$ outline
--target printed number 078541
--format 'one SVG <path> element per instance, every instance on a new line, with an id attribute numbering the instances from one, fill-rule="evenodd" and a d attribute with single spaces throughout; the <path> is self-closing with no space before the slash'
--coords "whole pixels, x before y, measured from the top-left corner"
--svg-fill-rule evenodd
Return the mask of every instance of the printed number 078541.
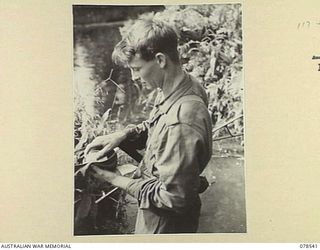
<path id="1" fill-rule="evenodd" d="M 317 244 L 300 244 L 300 248 L 309 249 L 317 248 Z"/>

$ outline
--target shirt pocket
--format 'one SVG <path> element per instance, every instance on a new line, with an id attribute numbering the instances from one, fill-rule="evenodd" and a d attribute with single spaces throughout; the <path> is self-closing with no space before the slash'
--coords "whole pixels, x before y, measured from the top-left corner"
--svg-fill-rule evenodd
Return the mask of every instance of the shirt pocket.
<path id="1" fill-rule="evenodd" d="M 150 150 L 155 153 L 159 151 L 164 150 L 164 141 L 166 141 L 166 136 L 167 126 L 166 121 L 164 116 L 163 119 L 159 120 L 159 122 L 155 127 L 152 134 L 149 142 L 150 146 Z"/>

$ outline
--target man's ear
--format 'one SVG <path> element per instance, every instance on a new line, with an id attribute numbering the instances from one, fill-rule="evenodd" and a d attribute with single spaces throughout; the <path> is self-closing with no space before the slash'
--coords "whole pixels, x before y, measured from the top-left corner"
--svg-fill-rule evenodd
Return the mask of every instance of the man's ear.
<path id="1" fill-rule="evenodd" d="M 160 68 L 164 69 L 165 68 L 167 64 L 167 60 L 168 60 L 166 55 L 160 52 L 156 54 L 155 57 L 156 61 L 160 67 Z"/>

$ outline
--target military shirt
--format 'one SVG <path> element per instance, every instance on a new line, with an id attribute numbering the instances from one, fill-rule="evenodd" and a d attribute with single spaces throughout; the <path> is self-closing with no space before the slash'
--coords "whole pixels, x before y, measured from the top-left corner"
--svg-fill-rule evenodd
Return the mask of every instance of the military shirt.
<path id="1" fill-rule="evenodd" d="M 138 200 L 138 212 L 135 233 L 176 233 L 193 232 L 197 230 L 201 204 L 198 192 L 199 188 L 199 176 L 211 158 L 212 150 L 212 128 L 210 116 L 207 107 L 207 96 L 202 86 L 191 76 L 186 73 L 184 79 L 168 97 L 164 98 L 161 93 L 158 98 L 148 120 L 137 126 L 137 131 L 148 130 L 148 137 L 145 154 L 138 168 L 139 175 L 127 185 L 126 191 Z"/>

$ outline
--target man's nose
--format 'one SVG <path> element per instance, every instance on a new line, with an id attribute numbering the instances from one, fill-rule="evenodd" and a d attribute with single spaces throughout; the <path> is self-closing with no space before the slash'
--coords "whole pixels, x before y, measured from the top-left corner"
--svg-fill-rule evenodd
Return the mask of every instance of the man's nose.
<path id="1" fill-rule="evenodd" d="M 133 81 L 136 81 L 140 79 L 140 77 L 138 73 L 133 71 L 132 69 L 131 72 L 131 76 Z"/>

